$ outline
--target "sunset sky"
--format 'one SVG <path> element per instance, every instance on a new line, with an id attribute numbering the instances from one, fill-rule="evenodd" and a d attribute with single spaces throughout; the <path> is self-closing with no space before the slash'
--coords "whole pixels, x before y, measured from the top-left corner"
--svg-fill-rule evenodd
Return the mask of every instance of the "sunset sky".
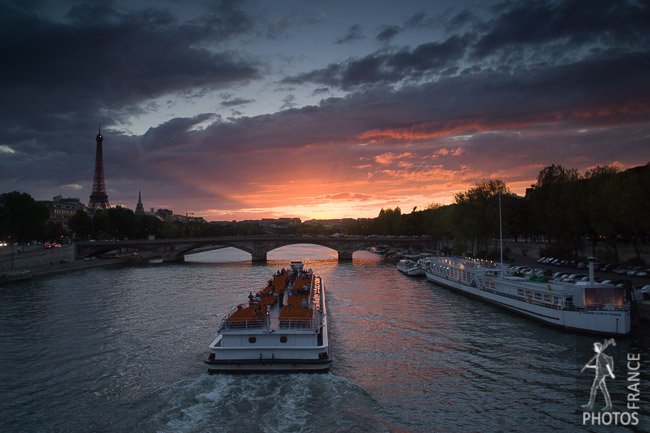
<path id="1" fill-rule="evenodd" d="M 618 0 L 542 1 L 256 1 L 164 0 L 94 1 L 0 0 L 0 184 L 0 192 L 25 191 L 38 200 L 51 200 L 53 196 L 79 197 L 86 205 L 92 188 L 96 134 L 100 123 L 104 140 L 105 179 L 110 203 L 134 209 L 141 189 L 145 208 L 171 208 L 177 213 L 191 212 L 209 221 L 288 217 L 313 218 L 376 217 L 381 208 L 400 207 L 404 212 L 453 201 L 453 195 L 487 179 L 501 179 L 516 193 L 523 194 L 542 168 L 554 163 L 583 172 L 598 165 L 616 164 L 621 170 L 650 162 L 650 3 Z"/>

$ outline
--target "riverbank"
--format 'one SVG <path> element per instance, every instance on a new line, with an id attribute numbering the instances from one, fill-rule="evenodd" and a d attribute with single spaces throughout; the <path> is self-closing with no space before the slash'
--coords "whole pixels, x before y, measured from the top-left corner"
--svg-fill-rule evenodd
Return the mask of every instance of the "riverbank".
<path id="1" fill-rule="evenodd" d="M 59 263 L 51 263 L 50 265 L 37 267 L 33 269 L 24 269 L 5 272 L 0 275 L 0 284 L 6 284 L 11 282 L 29 279 L 35 277 L 42 277 L 61 273 L 70 272 L 100 267 L 104 267 L 122 265 L 132 263 L 134 261 L 126 257 L 108 258 L 92 260 L 76 260 L 71 262 Z"/>
<path id="2" fill-rule="evenodd" d="M 64 272 L 68 272 L 87 269 L 98 267 L 103 267 L 131 263 L 131 260 L 125 257 L 119 257 L 117 258 L 100 258 L 93 260 L 76 260 L 72 262 L 53 264 L 49 267 L 36 269 L 37 270 L 32 271 L 32 276 L 37 277 L 51 275 Z"/>

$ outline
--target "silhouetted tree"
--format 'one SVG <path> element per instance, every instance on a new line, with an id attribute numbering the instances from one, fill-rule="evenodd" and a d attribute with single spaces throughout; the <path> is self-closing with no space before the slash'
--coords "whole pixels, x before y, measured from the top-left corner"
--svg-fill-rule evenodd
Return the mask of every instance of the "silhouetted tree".
<path id="1" fill-rule="evenodd" d="M 3 194 L 0 202 L 2 202 L 0 213 L 2 220 L 2 224 L 0 230 L 4 239 L 9 237 L 13 240 L 22 242 L 33 240 L 42 240 L 45 233 L 46 222 L 49 220 L 49 212 L 46 206 L 35 201 L 28 193 L 12 192 Z"/>
<path id="2" fill-rule="evenodd" d="M 86 238 L 92 235 L 93 229 L 93 219 L 86 211 L 82 210 L 78 210 L 70 219 L 68 222 L 68 226 L 74 233 L 76 238 Z"/>

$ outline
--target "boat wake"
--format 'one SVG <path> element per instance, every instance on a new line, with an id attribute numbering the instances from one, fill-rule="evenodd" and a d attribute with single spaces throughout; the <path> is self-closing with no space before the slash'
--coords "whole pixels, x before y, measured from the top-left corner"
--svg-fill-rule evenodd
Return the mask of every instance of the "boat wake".
<path id="1" fill-rule="evenodd" d="M 379 417 L 383 411 L 365 390 L 346 379 L 331 373 L 316 374 L 300 374 L 203 375 L 195 379 L 182 381 L 160 390 L 157 396 L 162 407 L 150 422 L 154 430 L 160 432 L 300 432 L 345 431 L 374 432 L 391 431 L 384 420 Z"/>

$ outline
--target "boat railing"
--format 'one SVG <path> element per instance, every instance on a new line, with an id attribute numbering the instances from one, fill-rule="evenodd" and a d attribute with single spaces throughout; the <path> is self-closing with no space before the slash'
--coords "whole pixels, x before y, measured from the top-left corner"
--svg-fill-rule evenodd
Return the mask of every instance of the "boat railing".
<path id="1" fill-rule="evenodd" d="M 309 290 L 307 297 L 308 303 L 311 307 L 306 308 L 301 306 L 299 302 L 294 302 L 292 298 L 300 299 L 301 295 L 290 296 L 288 304 L 283 307 L 277 319 L 280 328 L 287 329 L 317 329 L 323 324 L 324 304 L 322 296 L 322 282 L 320 277 L 315 277 L 309 272 L 310 279 Z M 257 311 L 253 308 L 258 303 L 244 303 L 236 306 L 222 319 L 220 329 L 227 330 L 270 329 L 272 325 L 272 319 L 263 311 L 261 316 L 254 315 Z"/>
<path id="2" fill-rule="evenodd" d="M 268 320 L 265 318 L 255 318 L 253 319 L 223 319 L 221 325 L 221 330 L 228 329 L 232 330 L 257 329 L 263 329 L 268 328 Z"/>
<path id="3" fill-rule="evenodd" d="M 292 317 L 279 318 L 280 328 L 285 329 L 317 329 L 320 325 L 320 318 L 314 317 L 310 318 Z"/>

